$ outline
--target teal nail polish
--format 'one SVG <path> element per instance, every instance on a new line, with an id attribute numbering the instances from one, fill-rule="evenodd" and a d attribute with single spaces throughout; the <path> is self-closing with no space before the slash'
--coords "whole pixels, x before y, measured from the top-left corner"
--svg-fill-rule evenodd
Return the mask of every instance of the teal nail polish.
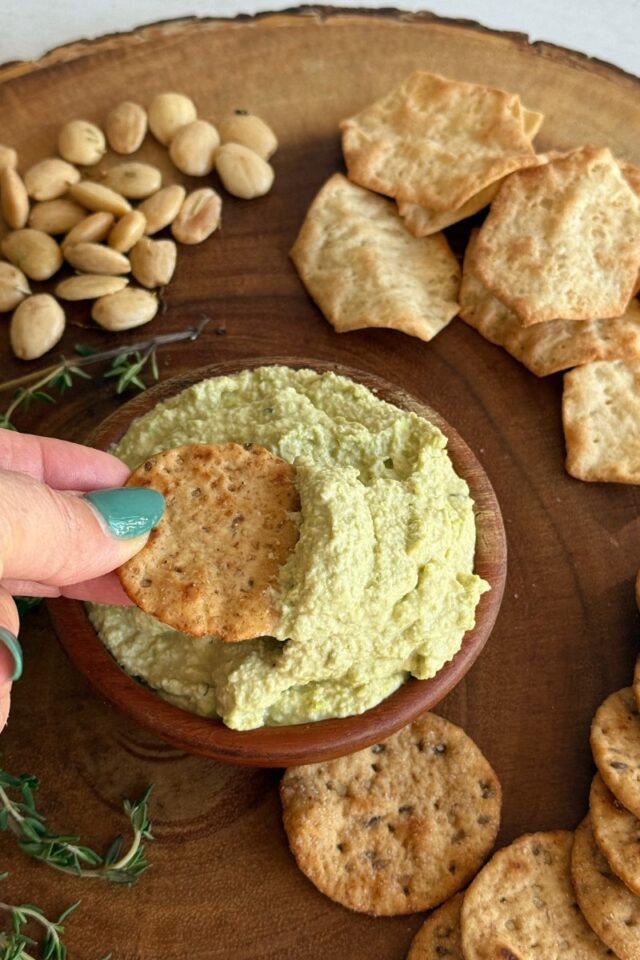
<path id="1" fill-rule="evenodd" d="M 93 491 L 83 495 L 101 515 L 112 533 L 116 538 L 127 539 L 146 533 L 158 523 L 164 511 L 164 496 L 157 490 L 141 487 L 126 487 Z"/>
<path id="2" fill-rule="evenodd" d="M 23 654 L 21 645 L 16 636 L 5 628 L 0 627 L 0 640 L 10 652 L 14 661 L 14 670 L 11 679 L 13 682 L 21 678 L 23 667 Z"/>

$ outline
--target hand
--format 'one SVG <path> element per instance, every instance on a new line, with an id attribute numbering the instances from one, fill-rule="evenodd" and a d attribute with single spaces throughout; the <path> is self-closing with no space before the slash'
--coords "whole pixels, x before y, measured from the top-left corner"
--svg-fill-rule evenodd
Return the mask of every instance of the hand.
<path id="1" fill-rule="evenodd" d="M 25 435 L 0 429 L 0 642 L 0 730 L 4 726 L 9 710 L 11 682 L 19 678 L 22 670 L 22 651 L 17 637 L 19 630 L 18 612 L 11 595 L 63 596 L 109 603 L 124 604 L 130 603 L 113 571 L 142 548 L 151 529 L 161 517 L 164 507 L 163 495 L 146 488 L 121 488 L 130 472 L 121 461 L 108 454 L 68 442 Z"/>

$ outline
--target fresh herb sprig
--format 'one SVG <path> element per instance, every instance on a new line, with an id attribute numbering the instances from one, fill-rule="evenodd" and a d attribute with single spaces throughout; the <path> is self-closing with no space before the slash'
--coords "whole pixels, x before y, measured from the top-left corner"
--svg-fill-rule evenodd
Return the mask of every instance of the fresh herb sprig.
<path id="1" fill-rule="evenodd" d="M 77 836 L 56 833 L 49 830 L 42 815 L 35 806 L 34 794 L 39 785 L 38 779 L 28 773 L 16 777 L 0 769 L 0 830 L 10 830 L 18 839 L 19 846 L 24 853 L 62 872 L 80 877 L 99 878 L 115 883 L 132 884 L 148 868 L 143 841 L 153 839 L 148 812 L 148 802 L 152 787 L 148 788 L 137 802 L 124 801 L 124 810 L 132 829 L 132 840 L 123 853 L 124 839 L 120 835 L 111 843 L 104 857 L 88 847 L 80 844 Z M 19 798 L 11 799 L 9 792 L 17 793 Z"/>
<path id="2" fill-rule="evenodd" d="M 119 395 L 129 388 L 147 389 L 141 375 L 144 369 L 148 369 L 155 380 L 159 379 L 156 353 L 160 346 L 185 340 L 194 340 L 198 338 L 211 318 L 204 315 L 196 326 L 183 331 L 158 335 L 148 340 L 131 344 L 124 348 L 120 347 L 99 351 L 81 344 L 76 345 L 75 350 L 79 356 L 71 358 L 62 356 L 58 363 L 0 384 L 0 392 L 14 390 L 13 398 L 4 412 L 0 413 L 0 428 L 16 430 L 13 419 L 15 413 L 21 408 L 27 411 L 35 400 L 54 404 L 63 393 L 75 383 L 75 378 L 91 379 L 91 375 L 83 368 L 111 360 L 111 366 L 102 376 L 106 378 L 117 378 L 115 392 Z M 55 389 L 58 393 L 57 397 L 52 394 Z"/>
<path id="3" fill-rule="evenodd" d="M 65 909 L 56 921 L 49 920 L 42 909 L 32 904 L 13 905 L 0 901 L 0 912 L 10 913 L 12 929 L 6 932 L 0 932 L 0 960 L 34 960 L 33 954 L 27 948 L 38 947 L 38 942 L 23 932 L 23 927 L 30 923 L 36 922 L 43 928 L 44 937 L 40 945 L 42 960 L 67 960 L 67 949 L 61 939 L 64 929 L 64 922 L 80 903 L 79 899 Z M 3 881 L 8 875 L 4 872 L 0 877 Z"/>

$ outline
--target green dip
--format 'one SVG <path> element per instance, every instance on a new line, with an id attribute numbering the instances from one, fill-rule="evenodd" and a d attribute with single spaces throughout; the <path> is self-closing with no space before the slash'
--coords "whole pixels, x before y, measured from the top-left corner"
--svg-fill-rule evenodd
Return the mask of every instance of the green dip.
<path id="1" fill-rule="evenodd" d="M 464 632 L 474 626 L 476 604 L 488 585 L 473 573 L 476 526 L 467 484 L 453 470 L 443 433 L 425 419 L 377 399 L 372 392 L 344 377 L 282 367 L 265 367 L 198 383 L 134 421 L 114 452 L 133 468 L 155 452 L 191 442 L 256 442 L 295 465 L 301 501 L 299 541 L 273 587 L 282 615 L 277 635 L 228 645 L 214 637 L 194 638 L 180 633 L 134 607 L 92 606 L 91 618 L 106 646 L 129 673 L 142 679 L 167 700 L 202 716 L 220 716 L 230 728 L 245 730 L 268 724 L 288 724 L 361 713 L 393 692 L 409 676 L 431 678 L 459 650 Z"/>

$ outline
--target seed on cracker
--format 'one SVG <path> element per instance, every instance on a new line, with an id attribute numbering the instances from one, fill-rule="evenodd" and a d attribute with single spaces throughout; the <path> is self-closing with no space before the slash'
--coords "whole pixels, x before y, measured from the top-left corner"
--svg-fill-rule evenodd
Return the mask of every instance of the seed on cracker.
<path id="1" fill-rule="evenodd" d="M 615 954 L 621 960 L 637 960 L 640 955 L 640 901 L 612 871 L 596 842 L 588 815 L 576 831 L 572 850 L 571 872 L 576 898 L 581 910 L 589 924 L 598 936 Z"/>
<path id="2" fill-rule="evenodd" d="M 600 775 L 596 774 L 592 782 L 589 801 L 591 824 L 596 842 L 612 870 L 635 895 L 640 896 L 640 821 L 620 803 L 605 785 Z"/>
<path id="3" fill-rule="evenodd" d="M 517 315 L 524 326 L 556 319 L 586 320 L 622 316 L 633 294 L 640 266 L 640 201 L 621 172 L 617 162 L 607 148 L 583 147 L 540 166 L 520 170 L 505 179 L 482 226 L 470 266 L 486 287 Z"/>
<path id="4" fill-rule="evenodd" d="M 299 539 L 295 513 L 300 508 L 292 466 L 256 444 L 191 444 L 153 455 L 132 473 L 126 485 L 152 487 L 165 494 L 165 513 L 140 552 L 118 570 L 125 591 L 140 608 L 180 631 L 194 636 L 215 635 L 231 642 L 271 634 L 280 617 L 271 591 L 279 571 Z"/>
<path id="5" fill-rule="evenodd" d="M 469 265 L 474 255 L 478 231 L 474 231 L 467 246 L 460 290 L 460 317 L 490 342 L 501 346 L 536 375 L 542 377 L 564 369 L 597 361 L 621 358 L 640 358 L 640 302 L 632 300 L 623 316 L 615 319 L 586 321 L 556 320 L 527 327 L 522 326 L 517 316 L 490 292 L 471 270 Z"/>
<path id="6" fill-rule="evenodd" d="M 590 363 L 572 370 L 564 376 L 562 415 L 567 454 L 566 470 L 580 480 L 640 484 L 640 360 L 634 359 L 628 361 L 619 360 Z"/>
<path id="7" fill-rule="evenodd" d="M 624 807 L 640 819 L 640 781 L 637 776 L 637 772 L 640 767 L 640 716 L 632 688 L 624 688 L 611 695 L 601 704 L 594 717 L 591 728 L 591 746 L 595 762 L 603 781 Z"/>
<path id="8" fill-rule="evenodd" d="M 506 91 L 450 79 L 424 71 L 415 71 L 391 92 L 341 124 L 343 149 L 350 179 L 363 186 L 404 202 L 410 202 L 441 211 L 455 210 L 487 186 L 533 159 L 534 155 L 519 98 Z"/>
<path id="9" fill-rule="evenodd" d="M 466 885 L 493 846 L 499 825 L 502 792 L 494 771 L 473 741 L 460 728 L 442 718 L 429 713 L 384 742 L 331 762 L 292 768 L 286 772 L 281 785 L 284 824 L 293 853 L 301 870 L 325 895 L 354 910 L 374 915 L 393 915 L 422 911 L 438 905 Z"/>
<path id="10" fill-rule="evenodd" d="M 524 835 L 496 853 L 474 880 L 465 894 L 461 915 L 463 953 L 465 960 L 534 960 L 600 960 L 611 955 L 591 929 L 577 908 L 570 878 L 570 865 L 573 836 L 569 831 L 558 830 Z"/>
<path id="11" fill-rule="evenodd" d="M 461 941 L 460 916 L 464 893 L 459 893 L 450 899 L 432 913 L 418 931 L 413 940 L 406 960 L 436 960 L 445 956 L 449 960 L 464 960 Z"/>
<path id="12" fill-rule="evenodd" d="M 290 255 L 307 289 L 331 324 L 340 332 L 367 327 L 382 327 L 396 329 L 429 341 L 456 315 L 460 272 L 459 264 L 441 233 L 420 240 L 412 237 L 405 228 L 393 203 L 357 186 L 338 173 L 327 181 L 313 201 Z"/>

